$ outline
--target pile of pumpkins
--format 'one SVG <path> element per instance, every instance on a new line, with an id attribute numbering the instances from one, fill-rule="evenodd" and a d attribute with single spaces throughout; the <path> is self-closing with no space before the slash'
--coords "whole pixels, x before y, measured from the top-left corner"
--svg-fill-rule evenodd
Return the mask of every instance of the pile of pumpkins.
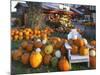
<path id="1" fill-rule="evenodd" d="M 19 48 L 15 50 L 12 50 L 12 60 L 15 61 L 20 61 L 24 64 L 27 65 L 27 64 L 31 65 L 32 68 L 38 68 L 42 66 L 40 65 L 51 65 L 53 67 L 57 67 L 58 69 L 58 70 L 62 71 L 66 71 L 71 70 L 71 66 L 68 60 L 65 55 L 62 55 L 62 51 L 60 49 L 67 40 L 66 39 L 62 39 L 58 37 L 51 37 L 49 38 L 48 39 L 48 40 L 35 39 L 31 41 L 24 41 L 21 43 Z"/>
<path id="2" fill-rule="evenodd" d="M 16 41 L 17 40 L 24 40 L 22 39 L 27 40 L 32 40 L 34 38 L 43 38 L 47 39 L 47 36 L 51 34 L 53 31 L 50 27 L 45 27 L 45 29 L 40 29 L 40 27 L 36 26 L 36 27 L 32 29 L 33 28 L 13 28 L 11 31 L 11 39 Z"/>
<path id="3" fill-rule="evenodd" d="M 90 49 L 92 50 L 89 51 L 90 56 L 89 54 L 90 60 L 90 67 L 94 69 L 96 68 L 96 41 L 94 40 L 92 40 L 90 44 L 92 44 L 90 45 L 94 47 Z"/>
<path id="4" fill-rule="evenodd" d="M 70 44 L 72 49 L 71 50 L 71 54 L 80 54 L 81 56 L 85 56 L 90 54 L 90 63 L 93 69 L 94 68 L 96 67 L 96 54 L 95 54 L 93 49 L 91 50 L 87 47 L 87 43 L 88 43 L 86 39 L 74 39 L 68 40 L 63 38 L 55 37 L 45 37 L 45 36 L 44 34 L 44 38 L 33 38 L 35 39 L 28 41 L 30 40 L 26 41 L 24 40 L 20 45 L 20 47 L 16 50 L 12 50 L 12 58 L 14 61 L 18 61 L 20 60 L 23 64 L 27 65 L 25 64 L 30 64 L 32 68 L 38 68 L 42 65 L 51 65 L 53 67 L 57 67 L 58 69 L 58 70 L 62 71 L 66 71 L 71 70 L 71 65 L 68 60 L 66 56 L 68 55 L 66 53 L 67 49 L 65 47 L 65 43 L 69 43 Z M 96 52 L 96 41 L 94 40 L 92 41 L 91 41 L 90 45 L 94 47 L 94 48 Z"/>
<path id="5" fill-rule="evenodd" d="M 82 39 L 79 38 L 75 39 L 70 39 L 69 42 L 72 48 L 71 50 L 71 54 L 75 55 L 80 54 L 78 55 L 84 56 L 89 55 L 89 48 L 87 46 L 88 43 L 86 39 Z"/>
<path id="6" fill-rule="evenodd" d="M 96 40 L 89 41 L 91 42 L 89 44 L 88 42 L 85 38 L 81 39 L 77 38 L 79 39 L 75 39 L 71 40 L 73 39 L 69 40 L 69 42 L 72 48 L 71 50 L 71 54 L 76 55 L 78 54 L 82 56 L 86 56 L 89 55 L 90 68 L 91 68 L 95 69 L 96 67 Z"/>

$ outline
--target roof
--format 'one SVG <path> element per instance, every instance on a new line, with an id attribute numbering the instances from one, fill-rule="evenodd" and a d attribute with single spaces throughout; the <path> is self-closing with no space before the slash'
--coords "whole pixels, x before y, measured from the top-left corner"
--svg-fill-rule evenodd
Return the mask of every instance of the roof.
<path id="1" fill-rule="evenodd" d="M 29 6 L 25 3 L 18 3 L 15 7 L 15 8 L 22 7 L 27 7 Z"/>
<path id="2" fill-rule="evenodd" d="M 59 8 L 60 3 L 42 3 L 42 8 L 47 9 L 51 9 L 52 11 L 52 9 L 56 10 L 63 11 L 63 10 Z M 74 12 L 79 14 L 82 15 L 84 13 L 79 10 L 73 7 L 68 6 L 70 7 L 70 12 Z"/>

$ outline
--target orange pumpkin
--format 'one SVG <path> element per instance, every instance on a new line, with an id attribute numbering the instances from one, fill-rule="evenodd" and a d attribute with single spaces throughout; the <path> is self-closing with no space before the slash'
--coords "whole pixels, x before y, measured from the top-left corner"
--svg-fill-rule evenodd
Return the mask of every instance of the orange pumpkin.
<path id="1" fill-rule="evenodd" d="M 52 37 L 48 40 L 51 40 L 49 41 L 55 44 L 58 42 L 61 42 L 61 39 L 58 37 Z"/>
<path id="2" fill-rule="evenodd" d="M 78 38 L 78 39 L 73 40 L 73 44 L 78 45 L 76 46 L 81 47 L 85 45 L 84 40 Z"/>
<path id="3" fill-rule="evenodd" d="M 65 56 L 61 58 L 58 62 L 58 66 L 59 70 L 63 71 L 67 71 L 70 70 L 70 65 L 68 61 Z"/>
<path id="4" fill-rule="evenodd" d="M 54 48 L 56 49 L 60 49 L 63 44 L 63 41 L 59 42 L 58 41 L 55 45 L 54 43 Z"/>
<path id="5" fill-rule="evenodd" d="M 23 41 L 21 44 L 21 47 L 25 49 L 27 47 L 28 43 L 27 41 Z"/>
<path id="6" fill-rule="evenodd" d="M 21 60 L 23 64 L 28 64 L 29 63 L 29 59 L 30 55 L 29 53 L 25 53 L 21 56 Z"/>
<path id="7" fill-rule="evenodd" d="M 78 47 L 76 45 L 72 45 L 72 48 L 71 53 L 74 54 L 78 54 Z"/>
<path id="8" fill-rule="evenodd" d="M 96 67 L 96 57 L 91 57 L 90 55 L 90 67 L 95 69 Z"/>
<path id="9" fill-rule="evenodd" d="M 50 63 L 52 56 L 49 54 L 45 54 L 47 55 L 44 55 L 43 59 L 43 63 L 46 64 L 50 64 Z"/>
<path id="10" fill-rule="evenodd" d="M 34 47 L 37 48 L 41 48 L 43 45 L 41 41 L 35 41 L 34 43 Z"/>
<path id="11" fill-rule="evenodd" d="M 23 53 L 21 49 L 17 50 L 15 50 L 12 55 L 13 60 L 17 61 L 18 60 L 19 60 Z"/>
<path id="12" fill-rule="evenodd" d="M 96 42 L 97 41 L 93 40 L 89 43 L 93 46 L 96 46 Z"/>
<path id="13" fill-rule="evenodd" d="M 42 62 L 42 55 L 38 52 L 32 52 L 32 53 L 30 57 L 30 63 L 33 68 L 35 68 L 39 67 Z"/>
<path id="14" fill-rule="evenodd" d="M 26 47 L 26 51 L 30 52 L 30 50 L 31 52 L 33 48 L 33 44 L 28 44 Z"/>
<path id="15" fill-rule="evenodd" d="M 80 51 L 80 55 L 84 56 L 89 55 L 89 48 L 86 48 L 84 45 L 82 48 L 81 46 L 79 53 Z"/>

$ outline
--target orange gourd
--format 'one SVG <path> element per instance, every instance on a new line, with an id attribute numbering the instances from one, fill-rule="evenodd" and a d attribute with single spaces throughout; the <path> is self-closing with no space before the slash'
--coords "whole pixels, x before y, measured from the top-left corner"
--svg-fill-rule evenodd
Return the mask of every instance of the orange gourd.
<path id="1" fill-rule="evenodd" d="M 23 64 L 28 64 L 29 63 L 29 59 L 30 55 L 29 53 L 25 53 L 21 56 L 21 60 Z"/>
<path id="2" fill-rule="evenodd" d="M 64 71 L 69 71 L 70 69 L 70 65 L 68 61 L 65 56 L 61 58 L 58 62 L 58 66 L 59 70 Z"/>

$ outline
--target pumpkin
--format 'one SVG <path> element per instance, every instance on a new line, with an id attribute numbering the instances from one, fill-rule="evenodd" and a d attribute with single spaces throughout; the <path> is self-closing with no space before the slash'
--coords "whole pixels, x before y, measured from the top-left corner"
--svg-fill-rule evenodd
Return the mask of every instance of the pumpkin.
<path id="1" fill-rule="evenodd" d="M 58 42 L 61 42 L 61 39 L 58 37 L 52 37 L 48 40 L 51 40 L 49 41 L 55 44 Z"/>
<path id="2" fill-rule="evenodd" d="M 91 57 L 90 55 L 90 67 L 92 68 L 96 68 L 96 57 Z"/>
<path id="3" fill-rule="evenodd" d="M 51 54 L 53 51 L 53 47 L 50 43 L 49 45 L 45 46 L 44 51 L 46 54 Z"/>
<path id="4" fill-rule="evenodd" d="M 37 48 L 41 48 L 43 46 L 42 42 L 38 41 L 35 41 L 34 43 L 34 47 Z"/>
<path id="5" fill-rule="evenodd" d="M 45 54 L 43 58 L 43 63 L 47 65 L 51 63 L 50 62 L 52 57 L 50 54 Z"/>
<path id="6" fill-rule="evenodd" d="M 30 40 L 28 39 L 31 37 L 27 36 L 25 38 L 26 40 Z"/>
<path id="7" fill-rule="evenodd" d="M 21 60 L 23 64 L 28 64 L 29 63 L 29 59 L 30 55 L 29 53 L 25 53 L 21 56 Z"/>
<path id="8" fill-rule="evenodd" d="M 96 51 L 94 50 L 90 50 L 89 53 L 90 56 L 95 57 L 96 55 Z"/>
<path id="9" fill-rule="evenodd" d="M 61 52 L 62 51 L 59 50 L 55 51 L 55 56 L 58 58 L 62 57 L 61 56 Z"/>
<path id="10" fill-rule="evenodd" d="M 40 42 L 41 42 L 41 39 L 38 39 L 35 41 Z"/>
<path id="11" fill-rule="evenodd" d="M 63 44 L 62 40 L 61 42 L 56 42 L 58 43 L 54 44 L 54 49 L 60 49 Z"/>
<path id="12" fill-rule="evenodd" d="M 63 71 L 67 71 L 70 70 L 70 65 L 68 61 L 65 56 L 61 58 L 58 62 L 58 66 L 59 70 Z"/>
<path id="13" fill-rule="evenodd" d="M 19 36 L 17 35 L 15 35 L 14 38 L 15 41 L 18 40 Z"/>
<path id="14" fill-rule="evenodd" d="M 19 32 L 19 36 L 23 36 L 23 32 Z"/>
<path id="15" fill-rule="evenodd" d="M 30 52 L 30 50 L 31 52 L 33 48 L 33 44 L 28 44 L 26 47 L 26 51 Z"/>
<path id="16" fill-rule="evenodd" d="M 30 63 L 33 68 L 35 68 L 39 67 L 42 62 L 42 58 L 43 58 L 41 54 L 39 53 L 41 52 L 32 52 L 30 58 Z"/>
<path id="17" fill-rule="evenodd" d="M 38 48 L 37 47 L 36 52 L 41 52 L 41 50 L 42 49 Z"/>
<path id="18" fill-rule="evenodd" d="M 77 38 L 79 39 L 74 39 L 73 42 L 73 44 L 78 45 L 76 46 L 81 47 L 85 45 L 84 42 L 84 40 Z"/>
<path id="19" fill-rule="evenodd" d="M 42 40 L 42 43 L 45 44 L 47 43 L 47 40 L 43 39 L 45 40 Z"/>
<path id="20" fill-rule="evenodd" d="M 41 33 L 41 37 L 43 40 L 47 40 L 48 38 L 47 34 L 43 32 Z"/>
<path id="21" fill-rule="evenodd" d="M 19 40 L 23 40 L 23 36 L 19 36 Z"/>
<path id="22" fill-rule="evenodd" d="M 52 67 L 57 67 L 58 59 L 57 57 L 52 57 L 51 59 L 51 63 Z"/>
<path id="23" fill-rule="evenodd" d="M 89 43 L 93 46 L 96 46 L 96 42 L 97 41 L 93 40 Z"/>
<path id="24" fill-rule="evenodd" d="M 15 50 L 13 53 L 13 57 L 12 55 L 13 60 L 17 61 L 18 60 L 19 60 L 23 53 L 21 49 L 17 49 L 19 50 Z"/>
<path id="25" fill-rule="evenodd" d="M 76 45 L 72 45 L 72 48 L 71 53 L 74 54 L 78 54 L 78 47 Z"/>
<path id="26" fill-rule="evenodd" d="M 83 37 L 84 44 L 87 45 L 88 43 L 88 41 L 84 38 Z"/>
<path id="27" fill-rule="evenodd" d="M 82 48 L 81 46 L 79 53 L 80 51 L 80 55 L 84 56 L 89 55 L 89 48 L 88 48 L 84 46 Z"/>
<path id="28" fill-rule="evenodd" d="M 29 42 L 25 41 L 21 43 L 21 47 L 25 49 L 27 47 L 28 43 Z"/>

